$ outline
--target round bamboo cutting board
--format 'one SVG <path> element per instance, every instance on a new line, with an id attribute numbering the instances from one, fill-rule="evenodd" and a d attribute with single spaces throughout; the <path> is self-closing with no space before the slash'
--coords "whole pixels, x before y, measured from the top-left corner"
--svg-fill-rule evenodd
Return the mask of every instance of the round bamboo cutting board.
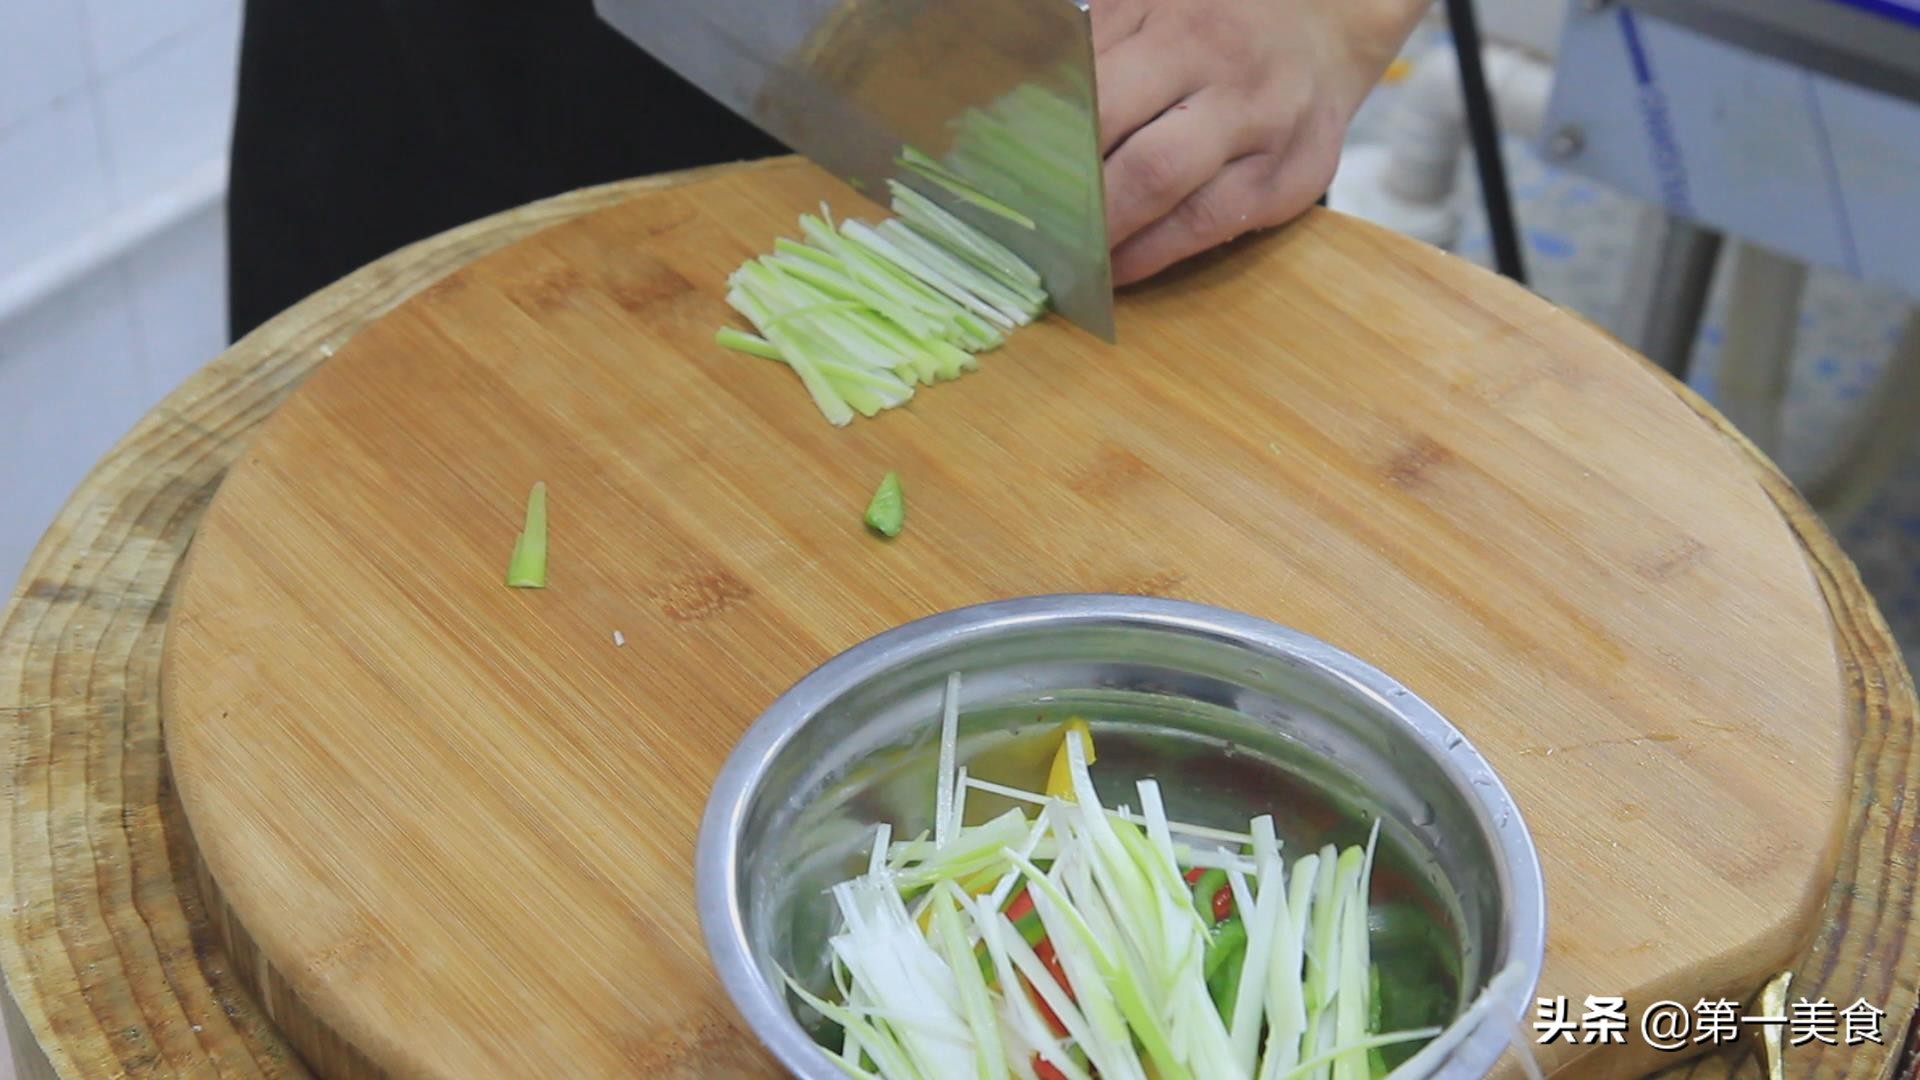
<path id="1" fill-rule="evenodd" d="M 833 429 L 783 367 L 716 349 L 724 276 L 825 197 L 840 214 L 873 212 L 825 174 L 791 161 L 655 191 L 530 236 L 451 275 L 359 332 L 281 407 L 233 467 L 199 527 L 169 623 L 163 681 L 167 749 L 192 838 L 261 983 L 280 988 L 288 1033 L 325 1074 L 341 1076 L 715 1076 L 771 1072 L 709 975 L 692 906 L 691 853 L 707 785 L 738 734 L 775 695 L 838 650 L 913 617 L 981 600 L 1054 591 L 1138 591 L 1221 604 L 1302 628 L 1380 665 L 1448 715 L 1499 768 L 1536 833 L 1552 922 L 1542 995 L 1745 998 L 1812 935 L 1841 851 L 1851 777 L 1848 697 L 1820 584 L 1750 466 L 1655 375 L 1574 318 L 1457 260 L 1328 212 L 1225 251 L 1123 299 L 1117 348 L 1049 319 L 901 410 Z M 501 580 L 528 488 L 546 482 L 552 514 L 550 587 L 510 591 Z M 1556 1045 L 1541 1057 L 1590 1077 L 1637 1075 L 1666 1058 L 1629 1046 Z M 890 543 L 863 530 L 860 509 L 887 470 L 906 483 L 908 527 Z"/>

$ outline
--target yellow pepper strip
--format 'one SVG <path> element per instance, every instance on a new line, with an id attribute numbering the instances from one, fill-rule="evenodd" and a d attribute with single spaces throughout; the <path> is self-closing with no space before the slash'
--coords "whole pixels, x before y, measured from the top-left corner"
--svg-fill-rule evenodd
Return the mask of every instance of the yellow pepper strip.
<path id="1" fill-rule="evenodd" d="M 977 874 L 974 880 L 960 883 L 962 890 L 972 898 L 988 894 L 998 885 L 1001 874 L 989 871 Z M 929 932 L 932 915 L 933 905 L 928 903 L 915 920 L 923 933 Z"/>
<path id="2" fill-rule="evenodd" d="M 1084 719 L 1073 717 L 1061 725 L 1060 746 L 1053 759 L 1045 791 L 1046 795 L 1070 801 L 1074 799 L 1067 749 L 1067 738 L 1074 731 L 1081 733 L 1089 766 L 1096 761 L 1090 727 Z M 963 889 L 972 896 L 979 896 L 991 892 L 997 883 L 997 875 L 982 875 L 973 882 L 963 884 Z M 916 920 L 923 932 L 927 932 L 931 921 L 932 905 L 928 905 Z"/>
<path id="3" fill-rule="evenodd" d="M 1074 794 L 1068 760 L 1067 740 L 1070 733 L 1078 731 L 1081 735 L 1088 765 L 1092 765 L 1097 759 L 1089 726 L 1084 719 L 1074 717 L 1068 719 L 1061 727 L 1061 744 L 1054 757 L 1045 790 L 1046 796 L 1074 801 Z"/>

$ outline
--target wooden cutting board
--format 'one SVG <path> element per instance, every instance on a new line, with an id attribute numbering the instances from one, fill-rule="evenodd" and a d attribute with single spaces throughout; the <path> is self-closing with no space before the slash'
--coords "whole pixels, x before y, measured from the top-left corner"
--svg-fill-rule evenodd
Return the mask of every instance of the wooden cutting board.
<path id="1" fill-rule="evenodd" d="M 812 166 L 782 162 L 660 191 L 529 237 L 432 287 L 355 337 L 281 408 L 224 483 L 198 532 L 168 631 L 164 685 L 168 752 L 196 845 L 233 911 L 319 1032 L 289 1027 L 330 1074 L 440 1077 L 761 1075 L 771 1071 L 708 971 L 692 902 L 691 855 L 707 786 L 737 736 L 777 694 L 835 652 L 915 616 L 987 599 L 1069 590 L 1153 593 L 1224 605 L 1304 629 L 1382 666 L 1459 725 L 1504 775 L 1539 841 L 1552 926 L 1543 995 L 1626 996 L 1630 1003 L 1748 993 L 1791 956 L 1830 881 L 1848 776 L 1840 676 L 1825 607 L 1796 543 L 1733 449 L 1632 357 L 1573 317 L 1457 259 L 1328 211 L 1219 253 L 1122 298 L 1117 348 L 1050 319 L 903 409 L 838 430 L 821 420 L 787 369 L 715 348 L 724 276 L 823 199 L 852 214 L 874 211 Z M 550 587 L 509 591 L 501 580 L 529 486 L 547 482 L 552 516 Z M 1542 1059 L 1594 1077 L 1633 1075 L 1669 1058 L 1630 1046 L 1555 1046 Z M 906 532 L 886 543 L 861 527 L 864 502 L 884 471 L 901 473 L 910 503 Z"/>

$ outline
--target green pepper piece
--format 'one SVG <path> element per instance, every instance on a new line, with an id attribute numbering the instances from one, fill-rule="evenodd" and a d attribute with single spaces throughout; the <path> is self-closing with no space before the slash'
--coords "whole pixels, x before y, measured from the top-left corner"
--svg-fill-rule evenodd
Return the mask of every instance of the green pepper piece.
<path id="1" fill-rule="evenodd" d="M 865 523 L 874 530 L 890 538 L 898 535 L 903 528 L 905 512 L 903 488 L 896 472 L 889 472 L 883 479 L 870 501 L 865 513 Z"/>
<path id="2" fill-rule="evenodd" d="M 1046 936 L 1046 930 L 1033 904 L 1031 895 L 1024 885 L 1013 892 L 1001 910 L 1012 922 L 1015 928 L 1029 947 L 1036 947 Z"/>
<path id="3" fill-rule="evenodd" d="M 1194 883 L 1192 893 L 1195 906 L 1210 927 L 1217 924 L 1213 914 L 1213 898 L 1220 888 L 1226 884 L 1227 876 L 1225 870 L 1209 869 Z"/>
<path id="4" fill-rule="evenodd" d="M 1029 947 L 1037 947 L 1047 936 L 1045 928 L 1037 913 L 1031 911 L 1015 922 L 1015 928 Z"/>
<path id="5" fill-rule="evenodd" d="M 1210 996 L 1219 1010 L 1223 1020 L 1230 1021 L 1234 1011 L 1246 955 L 1244 932 L 1239 947 L 1232 952 L 1214 975 L 1207 979 Z"/>
<path id="6" fill-rule="evenodd" d="M 845 1040 L 845 1031 L 842 1025 L 835 1021 L 822 1017 L 813 1029 L 812 1034 L 815 1041 L 826 1046 L 844 1046 Z"/>
<path id="7" fill-rule="evenodd" d="M 1247 934 L 1245 924 L 1237 914 L 1220 923 L 1207 947 L 1203 962 L 1203 974 L 1209 981 L 1229 958 L 1237 955 L 1244 956 L 1247 944 Z"/>
<path id="8" fill-rule="evenodd" d="M 976 957 L 989 988 L 998 989 L 998 970 L 984 941 L 975 946 Z"/>

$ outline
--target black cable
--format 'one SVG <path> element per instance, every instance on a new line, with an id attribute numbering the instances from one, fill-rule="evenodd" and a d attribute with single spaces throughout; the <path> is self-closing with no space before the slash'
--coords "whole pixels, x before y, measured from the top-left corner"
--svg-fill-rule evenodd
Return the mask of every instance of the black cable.
<path id="1" fill-rule="evenodd" d="M 1446 9 L 1456 51 L 1471 140 L 1490 231 L 1496 270 L 1524 286 L 1526 282 L 1524 262 L 1500 146 L 1499 132 L 1485 80 L 1481 39 L 1472 0 L 1446 0 Z"/>

